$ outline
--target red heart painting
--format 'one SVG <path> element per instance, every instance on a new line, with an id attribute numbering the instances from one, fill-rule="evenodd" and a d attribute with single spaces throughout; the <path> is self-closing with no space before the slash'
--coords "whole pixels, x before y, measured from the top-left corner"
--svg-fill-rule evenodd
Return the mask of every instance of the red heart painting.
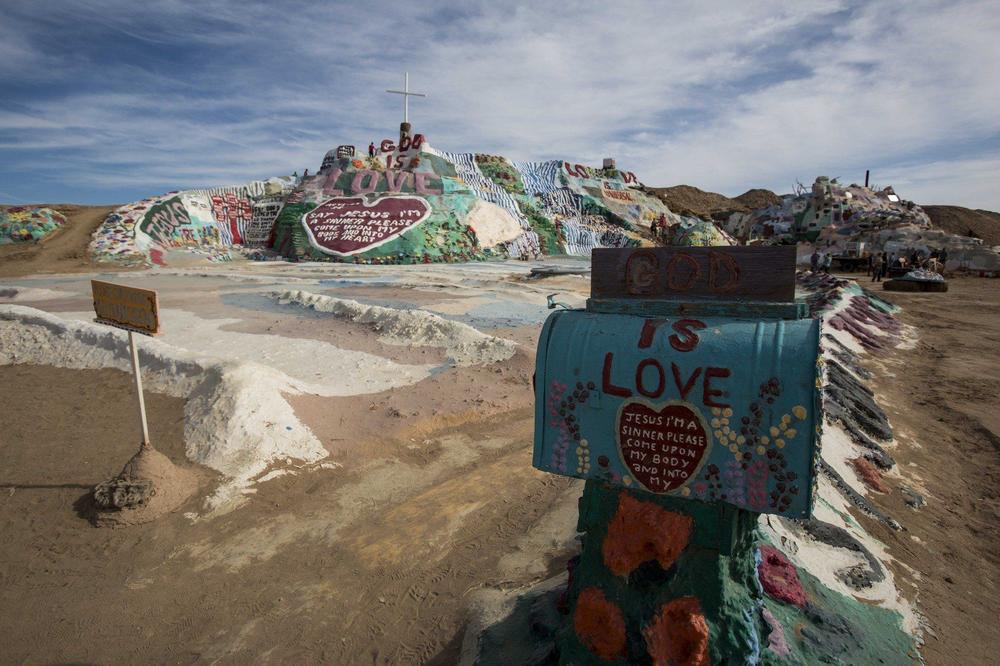
<path id="1" fill-rule="evenodd" d="M 390 241 L 424 221 L 431 213 L 430 205 L 423 198 L 412 196 L 384 196 L 370 203 L 360 197 L 335 197 L 327 200 L 303 216 L 302 223 L 313 246 L 326 253 L 344 256 L 361 253 Z"/>
<path id="2" fill-rule="evenodd" d="M 687 403 L 671 402 L 658 409 L 647 403 L 639 401 L 630 401 L 622 405 L 619 412 L 617 428 L 618 444 L 622 460 L 633 476 L 645 489 L 659 493 L 668 492 L 681 487 L 696 474 L 708 456 L 711 440 L 706 424 L 697 409 Z"/>

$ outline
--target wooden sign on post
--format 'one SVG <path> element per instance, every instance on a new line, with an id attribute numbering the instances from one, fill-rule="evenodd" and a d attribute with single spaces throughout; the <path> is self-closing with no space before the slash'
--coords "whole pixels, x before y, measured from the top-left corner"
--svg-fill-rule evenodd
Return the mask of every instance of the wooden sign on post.
<path id="1" fill-rule="evenodd" d="M 158 301 L 156 291 L 92 280 L 93 299 L 97 322 L 148 335 L 155 335 L 159 334 Z"/>
<path id="2" fill-rule="evenodd" d="M 97 322 L 128 330 L 131 359 L 137 395 L 143 444 L 150 444 L 146 417 L 138 354 L 134 338 L 135 333 L 153 336 L 160 333 L 158 300 L 156 291 L 137 288 L 100 281 L 92 280 L 92 292 Z"/>

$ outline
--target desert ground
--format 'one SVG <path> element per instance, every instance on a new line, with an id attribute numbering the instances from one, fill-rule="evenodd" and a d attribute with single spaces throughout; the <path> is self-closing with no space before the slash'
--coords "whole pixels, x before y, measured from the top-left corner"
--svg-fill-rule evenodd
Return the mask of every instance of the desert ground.
<path id="1" fill-rule="evenodd" d="M 329 455 L 301 458 L 270 452 L 239 485 L 192 459 L 185 433 L 190 406 L 150 365 L 146 397 L 152 443 L 175 463 L 196 472 L 201 490 L 179 510 L 150 523 L 110 530 L 91 526 L 91 487 L 117 473 L 137 448 L 139 433 L 130 373 L 45 348 L 18 348 L 12 363 L 0 366 L 0 525 L 0 663 L 457 663 L 473 597 L 485 590 L 517 591 L 559 574 L 578 547 L 573 539 L 581 482 L 536 472 L 531 468 L 534 349 L 550 295 L 579 308 L 590 286 L 586 275 L 529 278 L 532 261 L 401 267 L 263 263 L 116 273 L 89 268 L 67 249 L 0 261 L 0 303 L 35 308 L 69 323 L 92 320 L 89 279 L 105 279 L 158 290 L 165 334 L 155 342 L 140 341 L 152 360 L 171 349 L 192 363 L 221 358 L 230 368 L 251 364 L 286 380 L 257 404 L 286 419 L 264 425 L 291 433 L 306 427 Z M 897 432 L 896 471 L 886 479 L 891 492 L 870 497 L 904 526 L 895 532 L 857 511 L 855 518 L 888 547 L 895 579 L 925 620 L 923 656 L 928 664 L 990 663 L 1000 646 L 991 627 L 1000 611 L 997 592 L 1000 422 L 996 409 L 1000 376 L 1000 290 L 992 279 L 955 278 L 946 294 L 886 294 L 916 331 L 915 342 L 864 363 L 875 375 L 874 387 Z M 480 344 L 512 340 L 514 352 L 500 361 L 460 360 L 452 342 L 402 345 L 387 329 L 302 305 L 302 292 L 405 312 L 424 310 L 483 334 Z M 585 270 L 586 260 L 543 261 Z M 914 491 L 927 500 L 919 509 L 905 503 Z"/>

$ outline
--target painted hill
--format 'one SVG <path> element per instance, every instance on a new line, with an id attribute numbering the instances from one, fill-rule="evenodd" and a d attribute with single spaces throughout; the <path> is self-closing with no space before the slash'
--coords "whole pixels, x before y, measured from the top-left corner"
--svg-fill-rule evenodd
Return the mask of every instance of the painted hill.
<path id="1" fill-rule="evenodd" d="M 66 218 L 59 212 L 48 207 L 14 206 L 10 207 L 0 206 L 0 245 L 19 243 L 37 243 L 45 240 L 63 227 L 66 223 Z"/>
<path id="2" fill-rule="evenodd" d="M 587 255 L 596 247 L 626 247 L 648 242 L 654 228 L 671 231 L 656 235 L 678 245 L 725 245 L 733 242 L 716 224 L 676 213 L 641 186 L 635 174 L 614 167 L 598 168 L 563 161 L 521 162 L 483 153 L 453 153 L 434 150 L 420 134 L 402 137 L 398 146 L 387 138 L 373 157 L 356 158 L 352 145 L 328 151 L 317 174 L 268 179 L 234 187 L 175 192 L 123 206 L 110 215 L 95 235 L 90 250 L 95 258 L 129 265 L 181 263 L 279 255 L 287 259 L 363 263 L 406 263 L 537 257 L 545 255 Z"/>

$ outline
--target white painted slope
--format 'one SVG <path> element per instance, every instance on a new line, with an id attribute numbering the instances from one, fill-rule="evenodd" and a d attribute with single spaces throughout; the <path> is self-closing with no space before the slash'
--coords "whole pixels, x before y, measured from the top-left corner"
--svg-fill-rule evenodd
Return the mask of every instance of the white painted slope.
<path id="1" fill-rule="evenodd" d="M 286 291 L 272 294 L 281 304 L 295 304 L 343 317 L 357 323 L 370 325 L 381 334 L 381 340 L 389 344 L 398 345 L 431 346 L 444 348 L 453 362 L 462 366 L 503 361 L 509 359 L 516 352 L 516 342 L 485 334 L 466 324 L 449 320 L 423 310 L 403 310 L 359 303 L 353 300 L 325 296 L 303 291 Z"/>

